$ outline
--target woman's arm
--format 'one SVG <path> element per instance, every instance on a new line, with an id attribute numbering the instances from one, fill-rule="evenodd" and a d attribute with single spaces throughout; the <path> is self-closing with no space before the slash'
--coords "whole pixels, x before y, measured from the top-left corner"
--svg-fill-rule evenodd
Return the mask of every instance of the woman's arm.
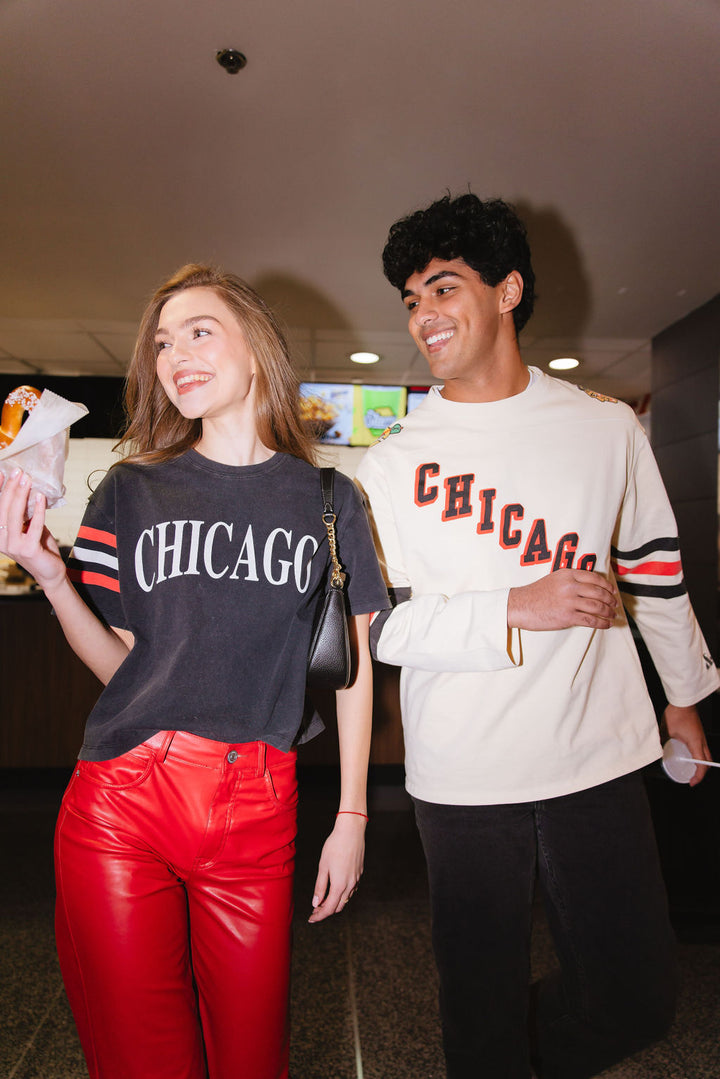
<path id="1" fill-rule="evenodd" d="M 19 471 L 3 483 L 0 493 L 0 549 L 19 563 L 35 578 L 53 607 L 68 642 L 75 652 L 103 684 L 107 684 L 132 647 L 132 635 L 124 631 L 115 631 L 100 621 L 76 592 L 67 575 L 66 568 L 54 539 L 45 524 L 45 500 L 43 495 L 37 495 L 32 518 L 26 526 L 27 504 L 31 485 L 29 476 Z"/>
<path id="2" fill-rule="evenodd" d="M 351 638 L 357 655 L 357 676 L 350 687 L 336 692 L 341 788 L 339 809 L 334 828 L 322 850 L 312 903 L 314 909 L 308 921 L 317 922 L 343 909 L 356 887 L 363 870 L 365 829 L 367 820 L 367 777 L 372 721 L 372 668 L 368 643 L 369 615 L 353 616 L 350 621 Z"/>

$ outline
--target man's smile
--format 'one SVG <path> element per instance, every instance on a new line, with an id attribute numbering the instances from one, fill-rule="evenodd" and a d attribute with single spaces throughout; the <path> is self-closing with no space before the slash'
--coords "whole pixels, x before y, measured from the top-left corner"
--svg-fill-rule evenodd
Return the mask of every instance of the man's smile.
<path id="1" fill-rule="evenodd" d="M 450 339 L 454 336 L 454 330 L 446 330 L 431 334 L 424 338 L 425 344 L 429 347 L 436 345 L 441 344 Z"/>

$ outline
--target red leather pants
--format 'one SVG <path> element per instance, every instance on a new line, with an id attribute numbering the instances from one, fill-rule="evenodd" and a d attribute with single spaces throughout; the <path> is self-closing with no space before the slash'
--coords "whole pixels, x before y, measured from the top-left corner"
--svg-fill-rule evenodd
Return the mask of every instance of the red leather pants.
<path id="1" fill-rule="evenodd" d="M 56 831 L 57 945 L 64 979 L 92 1079 L 288 1079 L 288 1000 L 297 789 L 294 753 L 283 753 L 260 742 L 230 745 L 178 732 L 162 732 L 122 757 L 106 762 L 79 762 L 64 798 Z"/>

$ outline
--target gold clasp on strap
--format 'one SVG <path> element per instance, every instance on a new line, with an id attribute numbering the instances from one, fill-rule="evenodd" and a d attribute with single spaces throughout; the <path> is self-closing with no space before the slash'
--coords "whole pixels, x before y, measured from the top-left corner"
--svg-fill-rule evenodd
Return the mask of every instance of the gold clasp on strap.
<path id="1" fill-rule="evenodd" d="M 345 577 L 341 569 L 341 565 L 338 559 L 335 529 L 336 514 L 332 513 L 324 513 L 323 518 L 328 535 L 329 550 L 332 567 L 330 582 L 333 587 L 338 587 L 342 588 Z"/>

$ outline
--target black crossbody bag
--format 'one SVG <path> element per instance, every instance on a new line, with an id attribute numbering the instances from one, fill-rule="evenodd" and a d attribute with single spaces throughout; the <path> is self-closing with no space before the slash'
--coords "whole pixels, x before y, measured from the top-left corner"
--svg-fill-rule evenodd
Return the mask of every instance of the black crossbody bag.
<path id="1" fill-rule="evenodd" d="M 334 509 L 334 468 L 320 468 L 323 509 L 322 518 L 327 531 L 331 565 L 326 590 L 318 606 L 308 657 L 308 682 L 336 689 L 346 688 L 351 678 L 351 658 L 344 590 L 344 578 L 338 556 L 335 528 L 336 516 Z"/>

